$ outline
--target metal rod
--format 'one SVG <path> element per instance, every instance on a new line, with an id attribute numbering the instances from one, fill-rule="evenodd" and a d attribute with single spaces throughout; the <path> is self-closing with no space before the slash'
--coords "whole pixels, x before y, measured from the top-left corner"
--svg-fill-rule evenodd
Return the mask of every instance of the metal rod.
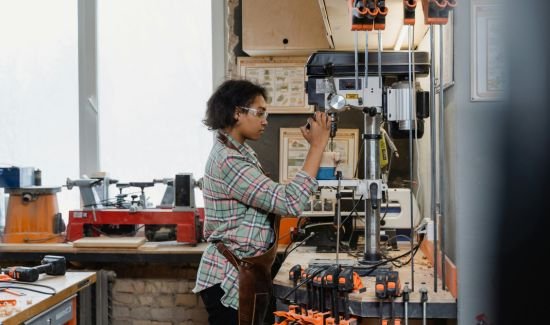
<path id="1" fill-rule="evenodd" d="M 426 302 L 423 302 L 422 305 L 422 325 L 427 325 L 427 321 L 426 308 Z"/>
<path id="2" fill-rule="evenodd" d="M 364 136 L 369 135 L 369 139 L 364 139 L 365 147 L 365 179 L 379 182 L 381 178 L 380 162 L 379 158 L 380 154 L 380 135 L 381 115 L 377 111 L 374 115 L 364 114 L 366 119 Z M 364 259 L 367 263 L 381 260 L 380 245 L 380 213 L 381 197 L 376 197 L 376 203 L 372 202 L 373 198 L 369 197 L 365 202 L 365 213 L 366 217 L 365 228 L 365 246 Z M 378 69 L 379 85 L 382 89 L 381 60 L 381 53 L 382 49 L 381 36 L 381 32 L 379 29 L 378 34 Z"/>
<path id="3" fill-rule="evenodd" d="M 363 113 L 364 120 L 363 133 L 363 157 L 364 161 L 363 176 L 363 180 L 367 181 L 368 177 L 367 171 L 368 157 L 367 148 L 368 144 L 367 137 L 366 138 L 367 130 L 367 114 Z M 365 220 L 364 235 L 364 242 L 365 240 L 363 260 L 366 260 L 368 255 L 367 245 L 368 233 L 368 226 L 367 228 L 368 220 L 368 200 L 366 197 L 363 199 L 364 207 L 364 216 Z"/>
<path id="4" fill-rule="evenodd" d="M 413 142 L 412 129 L 414 117 L 413 117 L 415 110 L 414 111 L 415 85 L 412 73 L 413 67 L 412 39 L 411 34 L 413 26 L 408 26 L 408 45 L 409 75 L 409 109 L 410 107 L 409 116 L 410 121 L 409 136 L 409 165 L 410 181 L 409 185 L 410 193 L 410 238 L 411 260 L 411 284 L 413 292 L 414 290 L 414 258 L 413 254 L 414 248 L 413 234 L 414 230 L 413 201 L 413 183 L 412 181 L 414 177 L 413 158 Z"/>
<path id="5" fill-rule="evenodd" d="M 368 48 L 368 32 L 365 32 L 365 41 L 364 66 L 364 81 L 362 97 L 363 99 L 363 103 L 367 102 L 366 101 L 366 90 L 368 87 L 368 55 L 369 57 Z"/>
<path id="6" fill-rule="evenodd" d="M 342 176 L 340 171 L 338 171 L 337 174 L 338 183 L 337 188 L 337 194 L 336 192 L 337 198 L 336 197 L 337 205 L 336 211 L 337 223 L 337 229 L 336 258 L 336 264 L 339 269 L 339 260 L 340 240 L 341 218 L 341 207 L 340 209 L 341 201 L 341 195 L 340 191 L 341 187 L 341 182 Z M 334 309 L 334 304 L 333 307 Z"/>
<path id="7" fill-rule="evenodd" d="M 439 190 L 440 212 L 440 218 L 441 234 L 440 238 L 441 256 L 441 267 L 442 277 L 441 281 L 442 289 L 445 290 L 445 247 L 444 243 L 445 233 L 445 215 L 446 211 L 445 190 L 445 181 L 446 171 L 445 165 L 446 161 L 445 156 L 445 123 L 444 90 L 443 77 L 444 73 L 443 50 L 444 41 L 443 36 L 443 25 L 440 25 L 439 46 L 439 63 L 440 68 L 439 75 L 440 84 L 439 99 L 439 179 Z M 437 273 L 434 274 L 437 278 Z"/>
<path id="8" fill-rule="evenodd" d="M 367 133 L 367 114 L 363 113 L 364 120 L 363 133 L 363 157 L 364 161 L 363 172 L 363 179 L 366 180 L 368 179 L 367 169 L 368 157 L 367 149 L 368 143 L 366 135 Z M 368 210 L 368 202 L 366 196 L 364 199 L 364 208 L 365 216 L 364 214 L 365 221 L 364 236 L 365 240 L 364 251 L 363 259 L 366 260 L 368 254 L 367 247 L 368 230 L 366 225 L 368 224 L 368 216 L 367 218 Z M 368 32 L 369 31 L 365 31 L 366 37 L 367 44 L 366 42 L 365 65 L 365 76 L 368 81 Z M 364 102 L 362 103 L 366 103 L 366 98 L 363 98 Z M 368 82 L 364 86 L 367 88 Z"/>
<path id="9" fill-rule="evenodd" d="M 367 161 L 366 180 L 376 181 L 381 179 L 379 145 L 380 147 L 380 125 L 381 115 L 377 114 L 373 116 L 367 115 L 366 133 L 370 139 L 366 139 L 366 149 L 365 147 Z M 373 198 L 369 197 L 365 206 L 366 220 L 366 231 L 367 237 L 365 237 L 365 259 L 371 262 L 379 261 L 381 257 L 380 250 L 380 212 L 381 198 L 377 197 L 376 208 L 373 208 Z"/>
<path id="10" fill-rule="evenodd" d="M 358 31 L 354 31 L 354 64 L 355 70 L 354 68 L 355 76 L 355 90 L 359 90 L 358 85 L 359 73 L 358 68 L 359 70 L 358 63 Z"/>
<path id="11" fill-rule="evenodd" d="M 381 67 L 381 59 L 382 53 L 381 55 L 382 49 L 382 41 L 381 30 L 378 30 L 378 71 L 379 83 L 379 87 L 382 88 L 383 86 L 382 82 Z"/>
<path id="12" fill-rule="evenodd" d="M 431 65 L 430 70 L 430 136 L 431 158 L 431 215 L 433 223 L 434 245 L 434 291 L 437 292 L 437 226 L 436 203 L 436 188 L 437 184 L 436 177 L 437 177 L 436 170 L 436 134 L 435 103 L 435 46 L 434 25 L 430 25 L 430 61 Z"/>
<path id="13" fill-rule="evenodd" d="M 410 298 L 410 291 L 408 286 L 408 282 L 405 282 L 405 284 L 402 293 L 402 298 L 404 305 L 404 317 L 405 325 L 408 325 L 408 305 Z"/>
<path id="14" fill-rule="evenodd" d="M 427 309 L 428 293 L 424 283 L 422 283 L 422 287 L 420 289 L 421 301 L 422 305 L 422 323 L 423 325 L 427 325 Z"/>

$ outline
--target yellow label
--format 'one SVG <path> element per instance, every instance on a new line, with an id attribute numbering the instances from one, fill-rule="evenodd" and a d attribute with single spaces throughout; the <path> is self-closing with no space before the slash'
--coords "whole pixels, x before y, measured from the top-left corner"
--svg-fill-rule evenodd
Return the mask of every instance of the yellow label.
<path id="1" fill-rule="evenodd" d="M 388 155 L 388 151 L 386 143 L 384 136 L 382 136 L 380 140 L 380 167 L 383 168 L 387 166 L 389 162 Z"/>
<path id="2" fill-rule="evenodd" d="M 358 99 L 359 97 L 359 95 L 355 93 L 349 93 L 345 95 L 346 99 Z"/>

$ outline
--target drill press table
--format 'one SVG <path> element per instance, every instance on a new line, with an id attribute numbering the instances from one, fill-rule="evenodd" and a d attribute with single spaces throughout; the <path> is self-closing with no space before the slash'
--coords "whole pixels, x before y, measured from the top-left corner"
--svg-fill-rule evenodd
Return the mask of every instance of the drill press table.
<path id="1" fill-rule="evenodd" d="M 457 309 L 456 300 L 449 291 L 443 291 L 439 280 L 437 293 L 433 289 L 434 279 L 433 268 L 419 249 L 415 257 L 414 292 L 410 292 L 410 299 L 408 307 L 409 318 L 422 318 L 422 310 L 419 289 L 424 286 L 428 291 L 427 318 L 457 319 Z M 281 267 L 274 280 L 275 297 L 283 297 L 295 286 L 289 278 L 289 272 L 293 265 L 299 264 L 304 268 L 308 267 L 309 261 L 316 259 L 335 259 L 335 253 L 315 253 L 315 247 L 299 247 L 289 255 Z M 350 293 L 349 298 L 349 310 L 352 315 L 362 317 L 380 317 L 379 302 L 374 293 L 375 277 L 360 277 L 367 291 L 361 293 Z M 411 268 L 409 264 L 401 268 L 394 268 L 399 274 L 401 286 L 408 281 L 411 288 Z M 402 299 L 398 296 L 395 300 L 395 315 L 402 318 L 404 313 Z M 304 284 L 297 292 L 299 303 L 307 301 L 307 294 Z M 383 311 L 384 317 L 390 317 L 390 302 L 386 299 L 383 305 Z M 355 258 L 345 253 L 339 253 L 339 260 L 355 260 Z M 409 250 L 410 246 L 402 246 L 398 252 L 393 252 L 390 254 L 396 256 Z M 293 298 L 294 294 L 288 297 Z"/>

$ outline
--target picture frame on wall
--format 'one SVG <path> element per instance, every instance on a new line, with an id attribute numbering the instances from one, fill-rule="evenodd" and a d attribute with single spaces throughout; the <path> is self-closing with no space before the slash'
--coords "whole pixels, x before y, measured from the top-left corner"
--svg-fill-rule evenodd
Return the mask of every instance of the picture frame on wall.
<path id="1" fill-rule="evenodd" d="M 280 128 L 280 144 L 279 161 L 279 182 L 283 183 L 287 183 L 294 178 L 297 173 L 301 170 L 309 148 L 309 144 L 303 137 L 299 128 Z M 342 175 L 344 179 L 353 179 L 358 159 L 359 129 L 339 129 L 334 139 L 334 151 L 340 152 L 340 161 L 336 169 L 342 171 Z M 325 151 L 329 151 L 330 141 Z"/>
<path id="2" fill-rule="evenodd" d="M 443 89 L 445 90 L 450 87 L 454 85 L 454 11 L 450 11 L 447 24 L 443 25 L 443 36 L 444 40 L 443 45 L 443 62 L 444 66 L 443 75 Z"/>
<path id="3" fill-rule="evenodd" d="M 238 65 L 239 75 L 242 78 L 261 85 L 266 88 L 268 94 L 267 103 L 267 107 L 270 114 L 297 114 L 312 113 L 314 109 L 312 105 L 308 105 L 307 95 L 305 91 L 305 86 L 306 74 L 305 69 L 307 57 L 239 57 L 237 61 Z"/>
<path id="4" fill-rule="evenodd" d="M 505 55 L 502 40 L 500 36 L 500 31 L 503 26 L 502 13 L 497 1 L 493 0 L 472 0 L 471 6 L 471 101 L 497 101 L 502 99 L 505 85 Z"/>

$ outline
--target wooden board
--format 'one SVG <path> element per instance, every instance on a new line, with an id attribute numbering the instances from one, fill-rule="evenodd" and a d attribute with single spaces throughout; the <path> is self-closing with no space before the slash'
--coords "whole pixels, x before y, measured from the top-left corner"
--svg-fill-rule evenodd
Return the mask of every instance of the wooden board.
<path id="1" fill-rule="evenodd" d="M 145 237 L 105 237 L 101 236 L 99 237 L 87 237 L 79 239 L 73 242 L 73 247 L 81 247 L 79 248 L 88 247 L 100 247 L 123 248 L 137 248 L 145 243 Z"/>

